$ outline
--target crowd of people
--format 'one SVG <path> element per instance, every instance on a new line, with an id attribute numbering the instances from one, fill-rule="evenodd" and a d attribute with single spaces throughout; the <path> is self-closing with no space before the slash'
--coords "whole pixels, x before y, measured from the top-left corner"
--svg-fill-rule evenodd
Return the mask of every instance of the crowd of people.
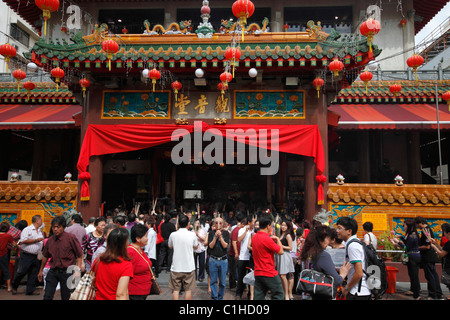
<path id="1" fill-rule="evenodd" d="M 11 227 L 6 221 L 0 224 L 0 270 L 8 291 L 15 295 L 23 278 L 27 275 L 25 295 L 39 294 L 36 289 L 40 282 L 44 284 L 44 300 L 53 300 L 56 290 L 60 290 L 62 300 L 68 300 L 74 288 L 69 285 L 91 269 L 96 275 L 96 300 L 145 300 L 150 295 L 153 283 L 164 270 L 170 273 L 168 286 L 172 291 L 172 300 L 178 300 L 182 291 L 186 300 L 192 299 L 192 292 L 198 282 L 207 281 L 211 300 L 223 300 L 227 289 L 234 293 L 235 299 L 264 300 L 293 300 L 297 292 L 296 286 L 302 269 L 313 269 L 331 276 L 340 288 L 340 298 L 350 300 L 368 300 L 371 295 L 365 271 L 367 259 L 362 244 L 376 248 L 377 242 L 372 223 L 367 222 L 363 224 L 364 239 L 357 239 L 358 224 L 354 218 L 340 217 L 333 226 L 316 221 L 298 220 L 296 216 L 286 214 L 282 216 L 268 210 L 252 214 L 231 211 L 223 214 L 208 215 L 203 212 L 155 212 L 144 214 L 120 213 L 90 219 L 86 226 L 80 214 L 74 214 L 69 222 L 62 216 L 55 217 L 51 222 L 49 235 L 45 234 L 42 217 L 35 215 L 30 226 L 24 220 Z M 438 241 L 424 218 L 417 217 L 404 222 L 405 236 L 391 238 L 393 243 L 399 250 L 404 248 L 408 255 L 407 268 L 412 288 L 408 293 L 415 299 L 423 299 L 420 295 L 419 268 L 423 268 L 428 285 L 428 299 L 444 299 L 435 265 L 442 258 L 443 269 L 450 271 L 450 242 L 446 242 L 450 234 L 450 224 L 442 224 L 442 239 Z M 330 249 L 346 249 L 345 261 L 337 266 L 330 253 Z M 12 251 L 20 251 L 13 280 L 9 271 L 9 262 Z M 324 299 L 311 294 L 310 299 Z"/>

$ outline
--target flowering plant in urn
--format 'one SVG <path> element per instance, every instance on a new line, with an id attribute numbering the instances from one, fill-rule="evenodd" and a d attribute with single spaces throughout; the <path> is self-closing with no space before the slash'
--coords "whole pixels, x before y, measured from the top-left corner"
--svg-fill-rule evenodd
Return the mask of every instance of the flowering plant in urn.
<path id="1" fill-rule="evenodd" d="M 341 185 L 344 184 L 344 180 L 345 180 L 344 176 L 342 174 L 338 174 L 336 178 L 337 184 Z"/>
<path id="2" fill-rule="evenodd" d="M 17 172 L 13 172 L 10 178 L 10 182 L 14 182 L 18 181 L 19 177 L 19 174 Z"/>
<path id="3" fill-rule="evenodd" d="M 403 178 L 399 175 L 397 175 L 394 180 L 396 185 L 399 186 L 403 185 Z"/>
<path id="4" fill-rule="evenodd" d="M 67 183 L 72 181 L 71 178 L 72 178 L 72 174 L 70 172 L 68 173 L 64 176 L 65 180 L 66 181 L 63 181 Z"/>

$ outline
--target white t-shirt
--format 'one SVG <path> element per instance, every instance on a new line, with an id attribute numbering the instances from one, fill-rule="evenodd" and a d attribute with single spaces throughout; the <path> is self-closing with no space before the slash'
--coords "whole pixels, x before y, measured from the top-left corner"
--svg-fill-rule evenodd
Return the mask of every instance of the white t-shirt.
<path id="1" fill-rule="evenodd" d="M 364 236 L 363 241 L 367 243 L 367 242 L 371 243 L 375 250 L 377 249 L 377 239 L 375 235 L 371 232 L 364 234 Z"/>
<path id="2" fill-rule="evenodd" d="M 173 248 L 173 256 L 171 268 L 170 270 L 174 272 L 191 272 L 195 270 L 194 251 L 194 247 L 198 247 L 198 242 L 196 234 L 193 232 L 189 231 L 185 228 L 180 228 L 179 230 L 171 233 L 168 242 L 168 246 Z"/>
<path id="3" fill-rule="evenodd" d="M 352 264 L 347 276 L 348 278 L 348 283 L 352 279 L 355 273 L 354 263 L 361 262 L 364 270 L 366 263 L 364 251 L 362 245 L 356 242 L 349 243 L 351 240 L 357 236 L 355 235 L 351 237 L 346 241 L 346 248 L 348 255 L 348 259 L 346 256 L 346 261 L 348 261 Z M 359 282 L 353 286 L 350 290 L 350 294 L 356 294 L 360 296 L 364 296 L 372 294 L 368 288 L 366 280 L 366 276 L 364 273 L 362 277 L 361 288 L 358 292 L 359 286 Z"/>
<path id="4" fill-rule="evenodd" d="M 148 240 L 147 244 L 144 248 L 144 251 L 150 259 L 155 259 L 156 261 L 156 245 L 157 235 L 154 229 L 150 227 L 147 233 Z"/>
<path id="5" fill-rule="evenodd" d="M 241 242 L 239 258 L 239 260 L 250 260 L 250 253 L 248 249 L 248 242 L 251 236 L 252 230 L 248 230 L 244 238 Z M 238 237 L 241 237 L 245 232 L 247 230 L 246 227 L 244 227 L 239 230 Z"/>

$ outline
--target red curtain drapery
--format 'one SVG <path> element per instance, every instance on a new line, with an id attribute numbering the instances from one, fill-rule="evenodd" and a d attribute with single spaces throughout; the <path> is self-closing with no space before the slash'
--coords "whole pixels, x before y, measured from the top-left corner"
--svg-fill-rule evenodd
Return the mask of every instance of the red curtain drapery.
<path id="1" fill-rule="evenodd" d="M 321 136 L 317 125 L 266 125 L 260 124 L 210 125 L 197 120 L 193 125 L 155 125 L 151 124 L 115 125 L 89 125 L 83 141 L 77 166 L 80 180 L 83 180 L 80 193 L 82 201 L 89 201 L 88 169 L 90 157 L 114 153 L 126 152 L 143 149 L 170 142 L 176 138 L 198 131 L 204 132 L 209 129 L 218 129 L 210 132 L 220 133 L 223 137 L 227 137 L 227 130 L 232 130 L 235 140 L 246 137 L 245 144 L 257 146 L 261 140 L 272 141 L 276 133 L 278 137 L 278 148 L 273 144 L 267 143 L 267 149 L 282 152 L 296 154 L 304 156 L 313 157 L 315 162 L 318 176 L 323 174 L 325 167 L 324 151 Z M 323 204 L 323 193 L 318 192 L 318 204 Z M 322 187 L 321 182 L 318 189 Z"/>

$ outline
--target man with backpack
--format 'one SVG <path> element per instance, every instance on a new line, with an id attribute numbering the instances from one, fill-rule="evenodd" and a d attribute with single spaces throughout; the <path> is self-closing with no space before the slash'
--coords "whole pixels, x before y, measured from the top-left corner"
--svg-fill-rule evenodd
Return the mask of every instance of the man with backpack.
<path id="1" fill-rule="evenodd" d="M 347 300 L 369 300 L 371 297 L 371 292 L 367 283 L 367 277 L 364 269 L 366 265 L 366 257 L 364 245 L 357 237 L 357 232 L 358 226 L 356 220 L 350 217 L 342 217 L 336 222 L 337 226 L 336 230 L 339 239 L 345 240 L 346 253 L 347 251 L 346 260 L 352 264 L 347 276 L 347 283 L 342 291 L 342 295 L 346 297 Z"/>

